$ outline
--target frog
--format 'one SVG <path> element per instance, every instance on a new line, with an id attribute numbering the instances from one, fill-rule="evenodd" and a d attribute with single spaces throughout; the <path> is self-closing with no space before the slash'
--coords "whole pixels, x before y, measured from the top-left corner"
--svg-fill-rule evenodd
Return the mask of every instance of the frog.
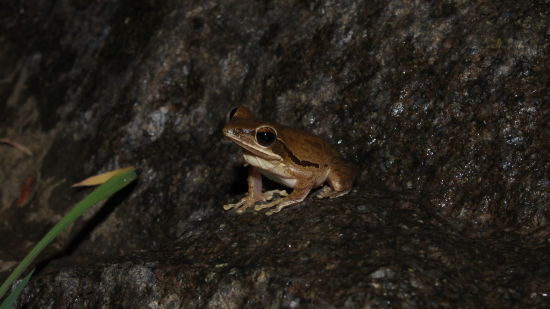
<path id="1" fill-rule="evenodd" d="M 223 206 L 225 210 L 235 209 L 236 213 L 242 213 L 246 210 L 252 208 L 256 211 L 268 209 L 265 214 L 269 216 L 279 212 L 284 208 L 301 203 L 313 189 L 323 185 L 316 195 L 317 198 L 334 198 L 342 196 L 350 192 L 358 171 L 351 162 L 346 161 L 336 149 L 323 139 L 303 130 L 297 129 L 271 121 L 257 119 L 249 108 L 240 105 L 229 112 L 227 122 L 223 128 L 223 135 L 240 147 L 244 160 L 248 166 L 248 193 L 236 203 L 230 203 Z M 267 178 L 287 188 L 293 189 L 290 194 L 285 190 L 274 190 L 262 192 L 262 175 Z"/>

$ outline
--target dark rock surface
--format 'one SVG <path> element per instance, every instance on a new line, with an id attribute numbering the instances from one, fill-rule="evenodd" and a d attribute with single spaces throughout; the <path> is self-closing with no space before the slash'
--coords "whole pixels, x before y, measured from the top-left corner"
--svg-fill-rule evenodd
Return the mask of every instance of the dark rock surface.
<path id="1" fill-rule="evenodd" d="M 28 146 L 35 153 L 31 158 L 9 147 L 0 147 L 0 271 L 2 275 L 88 190 L 70 190 L 69 185 L 98 172 L 132 164 L 140 169 L 140 181 L 75 224 L 43 254 L 49 261 L 25 291 L 18 305 L 33 308 L 149 307 L 153 308 L 330 307 L 364 308 L 499 307 L 549 306 L 550 288 L 549 201 L 550 5 L 549 1 L 383 1 L 230 1 L 8 2 L 0 5 L 0 134 Z M 271 217 L 251 212 L 240 215 L 223 211 L 220 205 L 237 199 L 247 190 L 237 147 L 222 139 L 220 132 L 230 107 L 247 104 L 260 116 L 305 129 L 325 137 L 360 168 L 361 174 L 351 195 L 332 200 L 308 200 Z M 34 179 L 28 203 L 17 203 L 23 181 Z"/>

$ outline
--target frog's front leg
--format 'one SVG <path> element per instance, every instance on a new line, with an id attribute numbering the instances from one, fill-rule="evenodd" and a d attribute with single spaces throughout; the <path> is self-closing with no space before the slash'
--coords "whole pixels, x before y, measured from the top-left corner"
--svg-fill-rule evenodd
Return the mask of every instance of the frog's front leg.
<path id="1" fill-rule="evenodd" d="M 266 212 L 268 216 L 281 211 L 284 208 L 298 203 L 304 200 L 307 196 L 311 190 L 313 184 L 309 182 L 304 182 L 300 183 L 297 183 L 293 190 L 289 195 L 271 202 L 264 204 L 260 204 L 255 206 L 255 210 L 257 211 L 268 208 L 274 208 Z"/>
<path id="2" fill-rule="evenodd" d="M 255 203 L 263 201 L 268 201 L 272 199 L 275 193 L 281 196 L 287 196 L 287 192 L 283 190 L 275 190 L 264 192 L 262 192 L 262 177 L 258 169 L 252 166 L 249 167 L 248 184 L 248 192 L 246 196 L 242 198 L 239 202 L 231 204 L 227 204 L 222 207 L 227 210 L 235 208 L 237 213 L 242 213 L 248 208 L 252 207 Z"/>

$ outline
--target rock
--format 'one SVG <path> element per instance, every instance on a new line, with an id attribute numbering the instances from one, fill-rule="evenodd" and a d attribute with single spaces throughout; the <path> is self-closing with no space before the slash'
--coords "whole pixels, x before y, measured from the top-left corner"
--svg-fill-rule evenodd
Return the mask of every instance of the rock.
<path id="1" fill-rule="evenodd" d="M 30 148 L 35 155 L 30 158 L 12 148 L 0 147 L 0 223 L 0 270 L 3 278 L 42 235 L 88 191 L 73 191 L 69 185 L 93 174 L 132 164 L 140 169 L 140 181 L 92 211 L 58 238 L 42 257 L 42 269 L 33 278 L 17 305 L 25 308 L 90 307 L 216 308 L 299 307 L 505 307 L 548 306 L 549 279 L 548 170 L 550 56 L 548 34 L 550 8 L 543 1 L 513 2 L 308 1 L 267 2 L 231 1 L 206 2 L 146 1 L 10 4 L 0 20 L 0 64 L 4 73 L 0 87 L 0 137 L 8 137 Z M 329 140 L 362 171 L 352 194 L 337 199 L 317 200 L 313 198 L 270 217 L 252 211 L 241 215 L 222 210 L 222 204 L 237 200 L 247 189 L 237 147 L 222 138 L 221 131 L 227 112 L 236 105 L 247 105 L 262 117 L 308 130 Z M 16 206 L 23 181 L 34 179 L 31 197 L 24 205 Z"/>

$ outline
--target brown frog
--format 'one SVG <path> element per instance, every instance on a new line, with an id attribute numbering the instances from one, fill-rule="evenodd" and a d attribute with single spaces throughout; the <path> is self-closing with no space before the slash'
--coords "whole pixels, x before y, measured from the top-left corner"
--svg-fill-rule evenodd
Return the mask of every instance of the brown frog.
<path id="1" fill-rule="evenodd" d="M 223 134 L 242 148 L 244 159 L 250 165 L 248 180 L 248 194 L 237 203 L 224 205 L 225 211 L 234 208 L 239 213 L 253 206 L 256 211 L 271 208 L 266 214 L 271 215 L 280 211 L 284 208 L 298 203 L 304 200 L 311 190 L 327 182 L 317 195 L 318 198 L 332 198 L 341 196 L 348 193 L 356 176 L 356 171 L 351 164 L 343 160 L 339 152 L 322 139 L 309 133 L 273 122 L 259 120 L 255 119 L 251 111 L 245 107 L 238 107 L 231 111 L 228 122 L 223 129 Z M 262 175 L 293 190 L 289 195 L 284 189 L 262 192 Z M 279 199 L 273 200 L 275 194 L 281 195 Z"/>

